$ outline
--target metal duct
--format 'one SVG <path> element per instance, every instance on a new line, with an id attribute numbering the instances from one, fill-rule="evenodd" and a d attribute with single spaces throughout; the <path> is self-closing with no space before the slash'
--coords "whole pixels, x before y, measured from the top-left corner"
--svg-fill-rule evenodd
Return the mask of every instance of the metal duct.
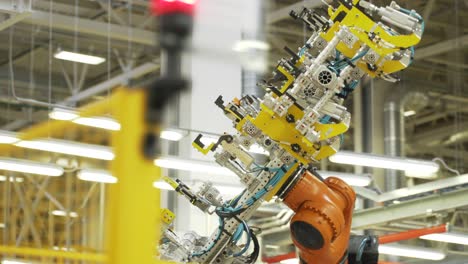
<path id="1" fill-rule="evenodd" d="M 403 106 L 400 104 L 401 100 L 391 100 L 386 102 L 384 106 L 384 151 L 385 155 L 392 156 L 403 156 L 404 132 L 404 114 Z M 394 170 L 385 170 L 385 191 L 389 191 L 394 190 L 402 186 L 402 176 L 400 171 Z"/>

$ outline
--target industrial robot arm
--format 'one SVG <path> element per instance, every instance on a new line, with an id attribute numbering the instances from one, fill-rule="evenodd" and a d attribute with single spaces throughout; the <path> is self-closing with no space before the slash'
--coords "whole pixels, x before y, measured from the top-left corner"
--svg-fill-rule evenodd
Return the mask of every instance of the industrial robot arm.
<path id="1" fill-rule="evenodd" d="M 312 31 L 311 36 L 297 52 L 285 48 L 290 58 L 280 60 L 271 78 L 260 84 L 267 91 L 263 99 L 248 95 L 226 103 L 221 96 L 214 102 L 232 122 L 239 134 L 221 136 L 217 142 L 206 146 L 201 141 L 202 135 L 198 136 L 192 145 L 204 154 L 213 153 L 216 162 L 236 174 L 246 189 L 232 200 L 223 200 L 218 189 L 206 183 L 196 194 L 180 182 L 172 183 L 176 190 L 204 212 L 218 215 L 219 224 L 210 237 L 192 236 L 183 243 L 176 237 L 170 238 L 185 247 L 176 257 L 168 250 L 162 250 L 162 256 L 171 255 L 170 259 L 182 262 L 215 263 L 253 263 L 258 256 L 258 243 L 255 236 L 256 231 L 246 223 L 263 201 L 274 199 L 282 201 L 296 213 L 291 220 L 291 233 L 293 241 L 300 251 L 302 263 L 331 264 L 347 262 L 351 222 L 355 193 L 344 181 L 334 177 L 324 180 L 308 166 L 336 153 L 342 144 L 343 136 L 350 124 L 350 114 L 342 104 L 357 86 L 361 78 L 366 75 L 392 81 L 397 80 L 392 74 L 409 66 L 414 57 L 414 46 L 420 41 L 424 28 L 424 23 L 420 15 L 413 10 L 407 10 L 392 2 L 388 7 L 377 7 L 364 0 L 328 0 L 328 15 L 305 8 L 299 12 L 290 12 L 293 18 L 304 23 Z M 260 164 L 248 151 L 253 146 L 259 146 L 268 152 L 268 160 Z M 356 262 L 353 258 L 349 263 L 360 263 L 363 248 L 372 241 L 366 238 L 358 241 Z M 246 238 L 243 245 L 240 241 L 244 233 Z"/>

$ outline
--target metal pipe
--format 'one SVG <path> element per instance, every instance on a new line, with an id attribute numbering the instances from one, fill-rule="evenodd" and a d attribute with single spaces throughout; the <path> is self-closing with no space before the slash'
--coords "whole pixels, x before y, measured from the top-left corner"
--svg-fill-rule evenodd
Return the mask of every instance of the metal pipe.
<path id="1" fill-rule="evenodd" d="M 385 155 L 392 156 L 402 156 L 403 145 L 404 139 L 403 112 L 403 108 L 401 104 L 401 100 L 396 99 L 385 103 L 384 110 L 384 149 Z M 394 170 L 385 170 L 385 191 L 391 191 L 396 189 L 402 186 L 401 172 Z"/>
<path id="2" fill-rule="evenodd" d="M 104 250 L 104 244 L 105 216 L 105 212 L 106 196 L 105 191 L 106 193 L 106 188 L 104 183 L 100 183 L 99 202 L 99 221 L 98 244 L 98 248 L 99 252 L 105 251 Z"/>
<path id="3" fill-rule="evenodd" d="M 442 225 L 426 228 L 411 230 L 403 232 L 381 236 L 379 238 L 379 244 L 385 244 L 390 243 L 417 238 L 418 238 L 424 235 L 439 233 L 443 233 L 447 232 L 448 228 L 448 224 L 442 224 Z"/>

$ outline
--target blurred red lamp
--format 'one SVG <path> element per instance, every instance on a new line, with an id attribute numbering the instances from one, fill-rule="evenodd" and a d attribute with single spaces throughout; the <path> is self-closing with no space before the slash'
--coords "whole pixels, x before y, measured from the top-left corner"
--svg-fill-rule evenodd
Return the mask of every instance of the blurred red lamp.
<path id="1" fill-rule="evenodd" d="M 193 15 L 195 10 L 196 3 L 199 2 L 196 0 L 152 0 L 151 3 L 151 9 L 153 14 L 160 16 L 160 15 L 164 15 L 178 13 L 183 13 L 189 15 Z"/>

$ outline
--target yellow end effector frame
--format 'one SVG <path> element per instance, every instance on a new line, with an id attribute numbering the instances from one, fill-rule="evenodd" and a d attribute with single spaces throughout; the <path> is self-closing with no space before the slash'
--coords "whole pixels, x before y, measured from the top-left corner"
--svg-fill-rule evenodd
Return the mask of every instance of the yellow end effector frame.
<path id="1" fill-rule="evenodd" d="M 161 208 L 160 212 L 162 221 L 166 224 L 171 224 L 175 218 L 175 214 L 170 210 L 166 208 Z"/>

